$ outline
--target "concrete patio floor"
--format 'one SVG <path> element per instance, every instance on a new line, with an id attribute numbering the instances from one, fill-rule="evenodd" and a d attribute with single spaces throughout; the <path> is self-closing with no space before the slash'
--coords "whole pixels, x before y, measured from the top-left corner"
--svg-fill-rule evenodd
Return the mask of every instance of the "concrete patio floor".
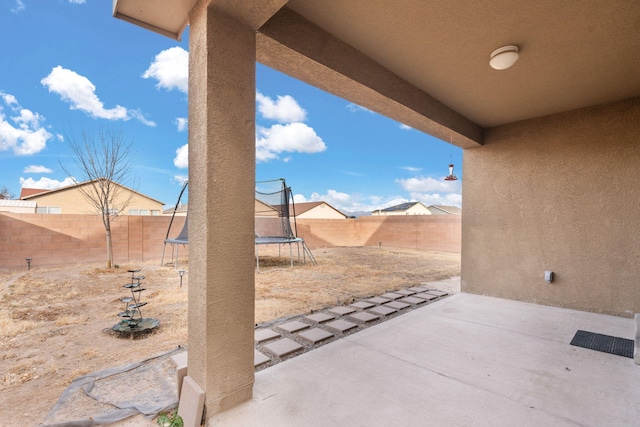
<path id="1" fill-rule="evenodd" d="M 253 399 L 233 409 L 209 418 L 207 425 L 242 426 L 427 426 L 627 426 L 640 424 L 640 366 L 635 365 L 632 359 L 569 345 L 577 329 L 630 339 L 635 337 L 635 321 L 630 319 L 467 294 L 456 294 L 341 339 L 256 373 Z"/>

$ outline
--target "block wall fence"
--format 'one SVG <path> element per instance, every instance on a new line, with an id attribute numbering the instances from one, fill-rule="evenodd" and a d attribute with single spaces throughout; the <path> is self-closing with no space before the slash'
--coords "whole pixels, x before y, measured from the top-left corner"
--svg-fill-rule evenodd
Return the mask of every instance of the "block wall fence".
<path id="1" fill-rule="evenodd" d="M 31 258 L 31 268 L 59 266 L 73 264 L 106 262 L 106 237 L 101 218 L 97 215 L 69 215 L 0 213 L 0 269 L 27 268 L 26 258 Z M 297 219 L 297 235 L 303 238 L 312 251 L 317 248 L 340 246 L 371 246 L 394 247 L 461 253 L 461 217 L 457 215 L 439 215 L 435 216 L 362 217 L 355 219 Z M 161 260 L 164 241 L 171 218 L 166 216 L 121 216 L 112 223 L 112 232 L 114 256 L 114 263 L 123 265 L 133 262 Z M 175 217 L 169 237 L 175 237 L 184 225 L 185 217 Z M 166 245 L 165 261 L 171 258 L 171 246 Z M 188 254 L 188 246 L 179 248 L 180 257 Z"/>

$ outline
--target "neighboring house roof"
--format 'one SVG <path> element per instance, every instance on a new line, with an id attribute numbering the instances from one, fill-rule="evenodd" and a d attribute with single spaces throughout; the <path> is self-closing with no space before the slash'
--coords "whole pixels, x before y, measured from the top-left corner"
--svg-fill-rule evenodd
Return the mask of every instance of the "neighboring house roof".
<path id="1" fill-rule="evenodd" d="M 428 208 L 422 203 L 418 201 L 414 202 L 408 202 L 393 206 L 387 208 L 381 209 L 374 211 L 375 212 L 401 212 L 406 211 L 417 205 L 421 205 L 424 209 L 428 210 Z"/>
<path id="2" fill-rule="evenodd" d="M 420 202 L 406 202 L 408 203 L 404 203 L 390 207 L 381 210 L 384 211 L 389 211 L 387 212 L 394 211 L 405 211 L 414 206 L 418 204 L 423 204 Z"/>
<path id="3" fill-rule="evenodd" d="M 79 183 L 51 190 L 45 190 L 22 188 L 20 200 L 36 199 L 41 196 L 75 189 L 76 188 L 88 185 L 99 180 L 90 180 Z M 158 200 L 138 192 L 121 184 L 115 182 L 113 183 L 129 191 L 148 199 L 161 204 L 164 205 L 164 202 L 158 201 Z M 23 196 L 24 191 L 31 193 L 29 195 Z"/>
<path id="4" fill-rule="evenodd" d="M 431 205 L 427 208 L 433 213 L 458 214 L 461 214 L 461 210 L 460 208 L 455 206 L 437 205 Z"/>
<path id="5" fill-rule="evenodd" d="M 293 208 L 295 211 L 295 216 L 299 217 L 310 211 L 311 211 L 324 205 L 329 208 L 341 215 L 347 218 L 347 215 L 342 212 L 329 204 L 323 201 L 319 201 L 315 202 L 310 202 L 294 203 L 290 205 L 290 215 L 294 216 Z"/>
<path id="6" fill-rule="evenodd" d="M 45 189 L 27 188 L 22 187 L 24 188 L 21 189 L 20 197 L 19 197 L 21 200 L 33 195 L 38 194 L 49 191 L 49 190 Z"/>
<path id="7" fill-rule="evenodd" d="M 175 205 L 174 204 L 171 208 L 165 209 L 162 212 L 163 215 L 173 215 L 175 208 L 175 212 L 178 216 L 178 214 L 186 214 L 188 210 L 188 203 L 180 203 L 176 209 Z"/>
<path id="8" fill-rule="evenodd" d="M 0 199 L 0 208 L 31 208 L 35 209 L 37 205 L 35 201 L 12 200 Z"/>

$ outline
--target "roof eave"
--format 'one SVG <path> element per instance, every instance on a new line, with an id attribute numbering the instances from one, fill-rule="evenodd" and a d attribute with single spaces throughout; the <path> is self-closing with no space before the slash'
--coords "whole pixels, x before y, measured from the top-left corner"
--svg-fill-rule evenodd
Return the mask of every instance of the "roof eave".
<path id="1" fill-rule="evenodd" d="M 166 29 L 157 26 L 137 19 L 114 10 L 113 17 L 120 19 L 135 25 L 170 38 L 178 41 L 182 41 L 182 35 L 188 23 L 186 20 L 181 26 L 178 32 L 176 32 Z"/>

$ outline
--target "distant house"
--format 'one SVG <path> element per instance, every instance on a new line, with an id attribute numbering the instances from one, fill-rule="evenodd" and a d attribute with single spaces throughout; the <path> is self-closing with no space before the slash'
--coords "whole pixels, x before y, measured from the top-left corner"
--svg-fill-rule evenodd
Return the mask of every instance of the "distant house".
<path id="1" fill-rule="evenodd" d="M 21 213 L 35 213 L 36 207 L 36 202 L 32 201 L 12 200 L 0 199 L 0 212 Z"/>
<path id="2" fill-rule="evenodd" d="M 431 214 L 435 215 L 448 214 L 459 215 L 461 214 L 461 210 L 460 208 L 455 206 L 437 205 L 432 205 L 428 207 L 428 208 L 431 213 Z"/>
<path id="3" fill-rule="evenodd" d="M 187 215 L 188 207 L 188 203 L 181 203 L 177 205 L 177 209 L 175 205 L 169 208 L 162 211 L 162 215 L 174 215 L 174 209 L 175 211 L 175 216 L 185 216 Z"/>
<path id="4" fill-rule="evenodd" d="M 372 212 L 372 215 L 377 216 L 406 215 L 431 215 L 432 213 L 423 203 L 419 202 L 407 202 L 394 206 L 383 209 L 376 210 Z"/>
<path id="5" fill-rule="evenodd" d="M 95 181 L 87 181 L 74 185 L 51 190 L 22 188 L 20 199 L 24 201 L 36 202 L 35 213 L 50 214 L 97 214 L 95 207 L 85 198 L 80 189 L 81 187 L 91 185 Z M 126 212 L 117 212 L 121 215 L 161 215 L 164 203 L 129 188 L 116 183 L 112 183 L 119 187 L 118 200 L 113 204 L 116 205 L 130 197 Z"/>
<path id="6" fill-rule="evenodd" d="M 255 217 L 279 217 L 280 210 L 277 209 L 268 204 L 261 201 L 255 198 Z"/>
<path id="7" fill-rule="evenodd" d="M 290 205 L 291 215 L 297 218 L 330 219 L 346 219 L 347 215 L 325 202 L 321 201 L 317 202 L 311 202 L 297 203 Z M 292 211 L 295 207 L 295 213 Z"/>

